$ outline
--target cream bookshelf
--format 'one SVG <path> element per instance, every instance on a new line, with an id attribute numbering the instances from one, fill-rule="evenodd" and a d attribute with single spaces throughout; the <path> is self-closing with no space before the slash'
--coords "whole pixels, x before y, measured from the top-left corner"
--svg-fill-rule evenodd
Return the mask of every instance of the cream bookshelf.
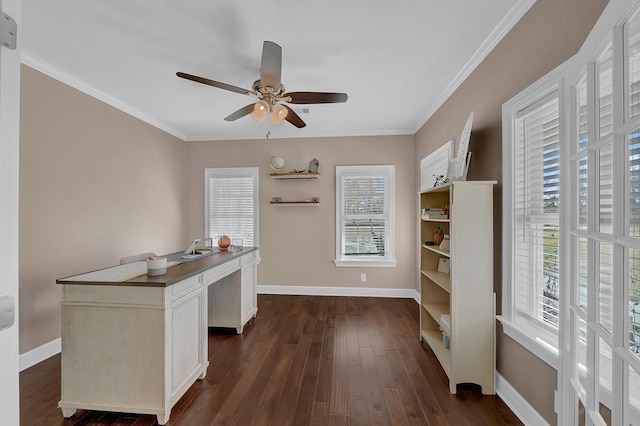
<path id="1" fill-rule="evenodd" d="M 456 393 L 456 384 L 469 383 L 480 385 L 483 394 L 495 394 L 495 297 L 493 291 L 493 188 L 496 181 L 455 181 L 419 193 L 420 216 L 420 270 L 421 292 L 420 321 L 420 339 L 431 348 L 449 379 L 450 393 Z M 439 226 L 450 238 L 450 251 L 445 251 L 434 245 L 428 245 L 427 241 L 433 241 L 433 230 Z M 449 218 L 423 219 L 421 213 L 424 208 L 448 208 Z M 443 340 L 442 315 L 450 315 L 449 348 L 445 347 Z M 437 271 L 440 258 L 449 258 L 450 273 Z"/>

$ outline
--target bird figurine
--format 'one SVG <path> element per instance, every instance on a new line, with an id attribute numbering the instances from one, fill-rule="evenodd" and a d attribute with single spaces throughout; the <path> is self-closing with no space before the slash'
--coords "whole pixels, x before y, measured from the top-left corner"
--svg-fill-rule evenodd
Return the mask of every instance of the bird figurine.
<path id="1" fill-rule="evenodd" d="M 313 158 L 310 162 L 308 171 L 311 173 L 316 173 L 318 172 L 319 162 L 316 158 Z"/>

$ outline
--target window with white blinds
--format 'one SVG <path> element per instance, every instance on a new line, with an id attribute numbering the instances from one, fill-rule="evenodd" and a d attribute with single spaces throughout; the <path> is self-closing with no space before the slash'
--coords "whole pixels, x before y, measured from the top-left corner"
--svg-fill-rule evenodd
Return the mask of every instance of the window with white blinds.
<path id="1" fill-rule="evenodd" d="M 513 115 L 513 175 L 510 184 L 513 198 L 512 209 L 512 248 L 513 258 L 511 274 L 513 282 L 513 323 L 517 326 L 522 326 L 526 334 L 542 340 L 557 349 L 557 334 L 559 322 L 559 276 L 560 222 L 559 217 L 560 197 L 560 143 L 559 96 L 556 90 L 530 102 Z"/>
<path id="2" fill-rule="evenodd" d="M 393 230 L 394 190 L 394 180 L 395 170 L 394 166 L 336 166 L 336 266 L 395 266 Z"/>
<path id="3" fill-rule="evenodd" d="M 205 230 L 207 236 L 216 239 L 222 235 L 226 235 L 233 239 L 242 239 L 244 246 L 258 246 L 258 168 L 207 168 L 205 172 L 205 203 L 206 207 Z"/>
<path id="4" fill-rule="evenodd" d="M 503 111 L 503 303 L 500 320 L 505 333 L 558 370 L 558 425 L 589 424 L 640 425 L 640 0 L 610 2 L 579 54 L 504 104 Z M 564 238 L 561 245 L 558 236 L 561 231 Z"/>

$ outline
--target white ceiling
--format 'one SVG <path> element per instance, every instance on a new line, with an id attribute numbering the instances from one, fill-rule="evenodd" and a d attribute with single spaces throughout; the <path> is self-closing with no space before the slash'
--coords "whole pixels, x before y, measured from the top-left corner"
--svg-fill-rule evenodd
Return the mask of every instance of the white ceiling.
<path id="1" fill-rule="evenodd" d="M 247 0 L 243 1 L 201 0 L 178 1 L 174 0 L 25 0 L 23 4 L 21 38 L 24 63 L 129 113 L 184 140 L 263 139 L 269 131 L 271 138 L 414 134 L 536 0 L 396 0 L 387 2 L 366 0 Z M 286 122 L 278 126 L 257 122 L 248 115 L 234 122 L 223 121 L 225 116 L 252 102 L 252 98 L 179 78 L 175 72 L 180 71 L 249 89 L 258 77 L 263 40 L 275 41 L 283 50 L 282 82 L 288 91 L 346 92 L 350 97 L 345 104 L 291 105 L 308 125 L 300 130 Z M 310 113 L 299 113 L 302 107 L 308 108 Z"/>

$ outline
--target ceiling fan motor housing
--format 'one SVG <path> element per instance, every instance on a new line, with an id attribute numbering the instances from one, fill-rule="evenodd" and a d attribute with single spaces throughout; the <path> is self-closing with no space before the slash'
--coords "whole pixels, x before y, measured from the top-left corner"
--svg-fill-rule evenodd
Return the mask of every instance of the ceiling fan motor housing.
<path id="1" fill-rule="evenodd" d="M 286 99 L 282 99 L 282 96 L 285 92 L 285 88 L 281 83 L 279 89 L 269 86 L 263 86 L 261 80 L 256 80 L 253 84 L 253 91 L 257 94 L 261 95 L 260 97 L 268 102 L 272 105 L 279 101 L 286 101 Z"/>

